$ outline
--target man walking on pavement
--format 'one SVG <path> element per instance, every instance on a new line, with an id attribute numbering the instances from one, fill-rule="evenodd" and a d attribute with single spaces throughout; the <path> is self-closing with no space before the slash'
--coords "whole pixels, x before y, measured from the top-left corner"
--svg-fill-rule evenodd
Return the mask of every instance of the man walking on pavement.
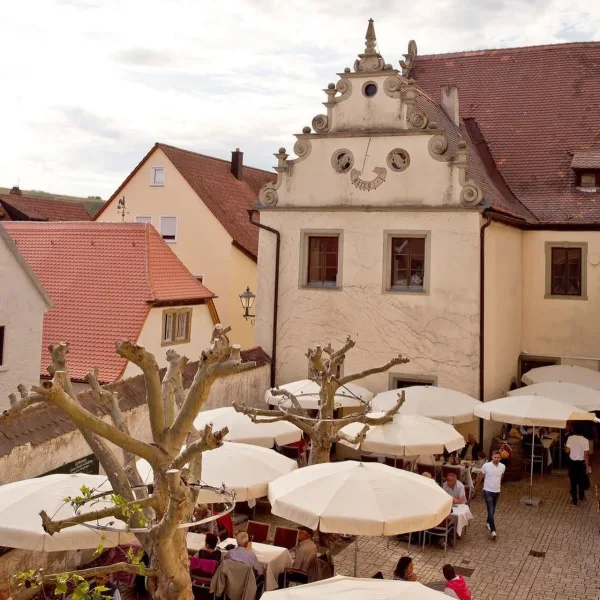
<path id="1" fill-rule="evenodd" d="M 585 500 L 585 492 L 588 481 L 587 475 L 592 472 L 589 463 L 589 455 L 590 445 L 589 440 L 584 437 L 580 434 L 581 429 L 578 422 L 574 422 L 574 434 L 569 437 L 565 445 L 565 451 L 569 456 L 569 471 L 571 498 L 571 502 L 573 506 L 577 506 L 577 500 L 581 501 Z"/>
<path id="2" fill-rule="evenodd" d="M 476 482 L 476 489 L 479 490 L 483 481 L 483 494 L 487 509 L 487 519 L 486 524 L 493 540 L 497 539 L 495 519 L 495 512 L 501 489 L 501 483 L 502 477 L 506 469 L 505 465 L 500 462 L 501 457 L 499 451 L 496 450 L 491 453 L 491 461 L 486 462 L 483 466 Z"/>

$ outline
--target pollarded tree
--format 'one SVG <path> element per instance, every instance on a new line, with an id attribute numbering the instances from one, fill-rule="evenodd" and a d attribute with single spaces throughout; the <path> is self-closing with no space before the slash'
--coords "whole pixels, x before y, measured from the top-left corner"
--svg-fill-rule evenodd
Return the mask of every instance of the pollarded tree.
<path id="1" fill-rule="evenodd" d="M 144 377 L 152 443 L 146 443 L 130 433 L 122 414 L 116 396 L 99 385 L 96 368 L 86 378 L 96 399 L 110 416 L 110 423 L 86 410 L 79 402 L 70 381 L 67 366 L 68 343 L 61 343 L 51 347 L 52 363 L 48 370 L 54 377 L 29 391 L 23 385 L 19 386 L 20 399 L 14 393 L 10 395 L 11 406 L 0 418 L 0 426 L 20 411 L 32 410 L 32 405 L 46 403 L 55 407 L 70 418 L 80 431 L 107 474 L 113 493 L 111 506 L 95 511 L 83 511 L 86 504 L 93 505 L 94 495 L 86 490 L 74 503 L 78 509 L 74 517 L 57 522 L 42 512 L 43 527 L 50 535 L 83 522 L 94 526 L 100 518 L 112 516 L 125 522 L 136 534 L 141 546 L 151 559 L 147 570 L 139 564 L 139 556 L 130 555 L 123 563 L 66 574 L 49 575 L 30 572 L 19 576 L 32 587 L 21 592 L 21 597 L 29 597 L 41 585 L 56 584 L 63 590 L 65 581 L 80 583 L 84 599 L 87 578 L 119 571 L 138 572 L 145 571 L 153 585 L 152 597 L 158 600 L 193 600 L 186 542 L 187 529 L 178 526 L 190 522 L 198 492 L 193 483 L 200 480 L 202 452 L 220 446 L 227 429 L 214 433 L 209 425 L 199 433 L 192 424 L 209 394 L 212 385 L 217 378 L 254 367 L 254 363 L 242 363 L 239 345 L 230 345 L 227 335 L 229 328 L 216 325 L 209 346 L 201 354 L 197 371 L 190 388 L 184 391 L 182 372 L 189 360 L 170 349 L 167 353 L 168 367 L 162 381 L 155 357 L 143 348 L 128 341 L 116 342 L 116 353 L 141 368 Z M 154 478 L 152 493 L 144 486 L 136 467 L 136 456 L 145 459 L 152 467 Z M 110 445 L 118 447 L 124 453 L 121 461 Z"/>
<path id="2" fill-rule="evenodd" d="M 337 391 L 350 383 L 371 375 L 388 371 L 393 366 L 409 362 L 409 358 L 399 355 L 383 365 L 352 374 L 339 377 L 338 374 L 348 351 L 355 347 L 355 343 L 349 336 L 346 342 L 339 350 L 334 350 L 330 344 L 326 347 L 317 346 L 313 349 L 309 349 L 306 355 L 309 362 L 309 378 L 319 384 L 319 405 L 317 417 L 310 417 L 309 412 L 302 407 L 297 397 L 285 389 L 276 388 L 271 391 L 272 395 L 284 397 L 275 410 L 266 410 L 253 408 L 234 402 L 234 406 L 237 411 L 248 415 L 257 423 L 285 420 L 291 422 L 308 435 L 311 441 L 309 460 L 310 465 L 329 462 L 332 445 L 342 440 L 352 444 L 358 444 L 362 442 L 370 426 L 382 425 L 390 422 L 404 401 L 404 391 L 400 394 L 396 405 L 380 417 L 368 416 L 368 403 L 354 414 L 341 418 L 335 418 Z M 347 436 L 341 429 L 347 425 L 357 422 L 365 425 L 356 437 Z"/>

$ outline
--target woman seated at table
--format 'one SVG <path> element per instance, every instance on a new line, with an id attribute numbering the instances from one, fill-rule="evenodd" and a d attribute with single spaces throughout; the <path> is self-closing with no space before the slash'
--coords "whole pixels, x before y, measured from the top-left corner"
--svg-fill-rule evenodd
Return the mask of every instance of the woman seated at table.
<path id="1" fill-rule="evenodd" d="M 216 561 L 216 562 L 220 562 L 222 555 L 221 550 L 217 548 L 217 545 L 219 540 L 217 535 L 212 533 L 208 533 L 205 537 L 205 547 L 199 550 L 195 555 L 197 558 Z"/>
<path id="2" fill-rule="evenodd" d="M 417 581 L 417 577 L 414 571 L 414 567 L 412 559 L 410 556 L 404 556 L 399 559 L 394 571 L 393 579 L 397 580 L 408 581 Z"/>

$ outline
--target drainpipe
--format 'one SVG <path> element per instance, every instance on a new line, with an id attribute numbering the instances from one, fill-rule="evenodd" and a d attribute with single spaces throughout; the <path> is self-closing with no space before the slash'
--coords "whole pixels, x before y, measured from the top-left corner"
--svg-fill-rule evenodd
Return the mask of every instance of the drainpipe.
<path id="1" fill-rule="evenodd" d="M 273 318 L 273 330 L 272 345 L 271 368 L 271 387 L 275 387 L 277 348 L 277 331 L 278 309 L 279 268 L 280 252 L 280 232 L 275 229 L 253 220 L 253 214 L 258 211 L 251 209 L 248 212 L 250 223 L 260 228 L 275 234 L 276 238 L 275 265 L 275 273 L 273 295 L 274 293 Z"/>
<path id="2" fill-rule="evenodd" d="M 485 306 L 485 230 L 490 226 L 492 221 L 490 215 L 485 215 L 486 221 L 480 228 L 480 325 L 479 348 L 480 361 L 479 376 L 479 391 L 480 401 L 484 402 L 484 373 L 485 343 L 484 328 Z M 483 445 L 484 427 L 483 419 L 479 419 L 479 443 Z"/>

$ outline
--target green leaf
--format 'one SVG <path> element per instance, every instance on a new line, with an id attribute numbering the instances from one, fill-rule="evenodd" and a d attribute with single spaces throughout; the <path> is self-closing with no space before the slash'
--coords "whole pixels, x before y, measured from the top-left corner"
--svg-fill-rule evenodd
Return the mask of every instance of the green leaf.
<path id="1" fill-rule="evenodd" d="M 138 572 L 140 576 L 145 576 L 147 572 L 147 570 L 146 565 L 142 562 L 140 562 L 138 566 Z"/>
<path id="2" fill-rule="evenodd" d="M 93 555 L 101 555 L 104 550 L 104 546 L 101 544 L 99 544 L 95 551 Z"/>

